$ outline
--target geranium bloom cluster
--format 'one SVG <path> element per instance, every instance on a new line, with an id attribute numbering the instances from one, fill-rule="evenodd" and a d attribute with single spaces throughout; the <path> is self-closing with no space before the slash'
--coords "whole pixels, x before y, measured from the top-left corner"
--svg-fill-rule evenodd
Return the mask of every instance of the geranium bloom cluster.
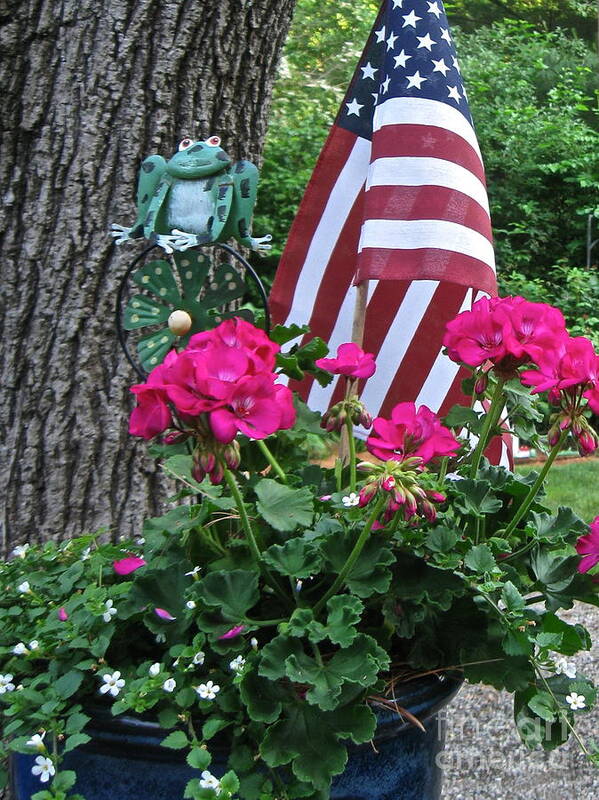
<path id="1" fill-rule="evenodd" d="M 134 435 L 150 439 L 170 429 L 175 430 L 166 437 L 170 443 L 192 435 L 196 440 L 196 477 L 200 479 L 208 474 L 214 483 L 222 480 L 224 463 L 233 469 L 239 462 L 235 438 L 240 432 L 254 439 L 263 439 L 278 430 L 292 427 L 296 419 L 291 391 L 276 382 L 275 359 L 279 346 L 270 340 L 263 331 L 239 318 L 224 321 L 215 329 L 194 335 L 184 351 L 170 351 L 163 363 L 153 370 L 145 383 L 133 386 L 131 390 L 137 397 L 137 406 L 132 413 L 129 431 Z"/>
<path id="2" fill-rule="evenodd" d="M 315 361 L 316 366 L 337 375 L 344 376 L 348 382 L 348 386 L 345 399 L 334 405 L 323 415 L 321 426 L 330 432 L 341 430 L 348 419 L 355 425 L 360 425 L 368 429 L 372 424 L 372 418 L 361 400 L 350 392 L 352 383 L 358 379 L 368 379 L 375 373 L 376 369 L 374 354 L 364 352 L 357 344 L 350 342 L 339 345 L 336 358 L 322 358 Z"/>
<path id="3" fill-rule="evenodd" d="M 589 526 L 590 530 L 588 534 L 579 538 L 576 545 L 576 549 L 579 555 L 583 556 L 578 567 L 578 571 L 582 573 L 588 572 L 599 563 L 599 516 L 597 516 Z"/>
<path id="4" fill-rule="evenodd" d="M 359 505 L 364 506 L 381 493 L 386 497 L 385 517 L 388 521 L 395 513 L 401 510 L 407 520 L 419 513 L 433 522 L 436 517 L 435 503 L 444 502 L 445 496 L 420 486 L 419 475 L 423 466 L 434 458 L 455 455 L 460 445 L 449 429 L 442 425 L 439 418 L 427 406 L 422 406 L 417 410 L 413 402 L 405 402 L 394 406 L 390 420 L 379 417 L 373 421 L 373 432 L 366 441 L 367 449 L 386 464 L 382 466 L 374 466 L 365 462 L 359 468 L 369 471 L 370 475 L 360 493 Z"/>
<path id="5" fill-rule="evenodd" d="M 550 444 L 555 445 L 559 440 L 562 431 L 569 429 L 578 442 L 579 449 L 584 455 L 593 452 L 598 446 L 597 437 L 582 414 L 584 407 L 581 399 L 586 398 L 590 407 L 595 413 L 599 413 L 599 359 L 590 340 L 584 337 L 571 337 L 566 330 L 564 318 L 558 309 L 543 303 L 532 303 L 521 297 L 480 299 L 469 311 L 463 312 L 450 322 L 443 341 L 452 360 L 474 367 L 482 367 L 477 383 L 484 391 L 486 370 L 492 368 L 502 379 L 518 376 L 524 386 L 532 387 L 532 394 L 548 391 L 551 404 L 562 406 L 561 410 L 553 417 L 549 437 Z M 519 371 L 524 365 L 534 368 Z"/>

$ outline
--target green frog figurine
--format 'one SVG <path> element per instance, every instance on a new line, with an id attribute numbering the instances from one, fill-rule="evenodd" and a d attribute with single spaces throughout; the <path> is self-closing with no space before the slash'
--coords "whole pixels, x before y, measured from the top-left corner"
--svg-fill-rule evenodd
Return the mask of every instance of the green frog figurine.
<path id="1" fill-rule="evenodd" d="M 244 160 L 234 161 L 220 146 L 220 136 L 211 136 L 205 141 L 195 141 L 186 137 L 180 142 L 178 150 L 168 162 L 160 155 L 151 155 L 142 162 L 138 181 L 137 202 L 137 218 L 131 228 L 112 224 L 112 235 L 116 244 L 143 237 L 161 246 L 167 253 L 186 250 L 191 247 L 225 241 L 233 237 L 242 245 L 258 251 L 269 251 L 271 235 L 255 238 L 251 236 L 250 223 L 257 192 L 258 170 L 251 162 Z"/>

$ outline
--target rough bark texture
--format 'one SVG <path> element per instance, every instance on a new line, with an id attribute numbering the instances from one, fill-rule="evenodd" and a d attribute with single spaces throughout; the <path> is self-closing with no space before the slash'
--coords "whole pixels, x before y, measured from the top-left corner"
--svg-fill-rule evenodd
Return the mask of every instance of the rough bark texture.
<path id="1" fill-rule="evenodd" d="M 8 0 L 0 4 L 1 100 L 0 180 L 5 207 L 0 224 L 0 341 L 0 405 L 1 411 L 0 500 L 4 516 L 0 546 L 5 552 L 21 541 L 65 537 L 107 526 L 119 534 L 138 533 L 144 516 L 159 512 L 166 488 L 152 461 L 144 456 L 145 445 L 133 442 L 127 434 L 129 387 L 136 380 L 118 347 L 113 320 L 116 285 L 141 244 L 114 247 L 108 234 L 110 221 L 131 225 L 137 171 L 140 159 L 156 151 L 168 157 L 184 134 L 201 139 L 218 132 L 230 153 L 259 161 L 275 69 L 296 0 Z"/>

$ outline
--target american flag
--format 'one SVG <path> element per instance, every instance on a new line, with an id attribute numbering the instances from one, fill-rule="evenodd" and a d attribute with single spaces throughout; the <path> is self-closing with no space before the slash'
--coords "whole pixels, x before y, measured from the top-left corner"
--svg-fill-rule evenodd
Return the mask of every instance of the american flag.
<path id="1" fill-rule="evenodd" d="M 368 301 L 363 348 L 377 355 L 377 372 L 362 389 L 362 398 L 372 415 L 387 415 L 397 402 L 413 400 L 443 414 L 460 398 L 461 371 L 440 350 L 445 323 L 483 294 L 496 294 L 492 237 L 483 166 L 454 46 L 441 0 L 386 0 L 382 5 L 363 54 L 307 188 L 279 266 L 270 300 L 275 321 L 310 325 L 311 333 L 327 340 L 333 353 L 341 342 L 350 341 L 357 283 L 368 281 Z M 323 388 L 308 377 L 296 387 L 312 407 L 323 410 L 342 397 L 339 380 Z"/>

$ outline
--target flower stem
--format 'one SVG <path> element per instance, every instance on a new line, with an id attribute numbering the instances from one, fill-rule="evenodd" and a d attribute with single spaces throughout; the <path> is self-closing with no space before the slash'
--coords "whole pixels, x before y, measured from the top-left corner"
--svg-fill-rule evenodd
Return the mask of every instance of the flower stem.
<path id="1" fill-rule="evenodd" d="M 511 534 L 528 511 L 541 487 L 548 472 L 559 452 L 570 430 L 566 429 L 561 434 L 559 440 L 554 446 L 541 471 L 518 510 L 502 535 L 505 539 Z"/>
<path id="2" fill-rule="evenodd" d="M 475 479 L 483 453 L 487 445 L 489 434 L 495 425 L 503 409 L 503 387 L 505 383 L 504 379 L 498 377 L 497 382 L 492 398 L 490 407 L 486 415 L 484 424 L 476 447 L 472 459 L 470 473 L 470 478 Z"/>
<path id="3" fill-rule="evenodd" d="M 345 421 L 348 441 L 349 455 L 350 483 L 349 492 L 355 492 L 357 479 L 356 468 L 356 450 L 355 441 L 353 433 L 353 422 L 348 414 Z"/>
<path id="4" fill-rule="evenodd" d="M 288 483 L 287 476 L 277 460 L 274 456 L 269 448 L 263 440 L 256 440 L 260 449 L 275 473 L 276 473 L 282 482 L 286 484 Z"/>
<path id="5" fill-rule="evenodd" d="M 360 555 L 371 533 L 372 526 L 376 520 L 387 499 L 383 496 L 378 499 L 372 512 L 366 520 L 364 527 L 352 551 L 337 577 L 329 589 L 325 594 L 315 605 L 313 609 L 314 615 L 318 614 L 330 597 L 334 595 L 343 583 L 346 577 L 352 569 Z"/>

